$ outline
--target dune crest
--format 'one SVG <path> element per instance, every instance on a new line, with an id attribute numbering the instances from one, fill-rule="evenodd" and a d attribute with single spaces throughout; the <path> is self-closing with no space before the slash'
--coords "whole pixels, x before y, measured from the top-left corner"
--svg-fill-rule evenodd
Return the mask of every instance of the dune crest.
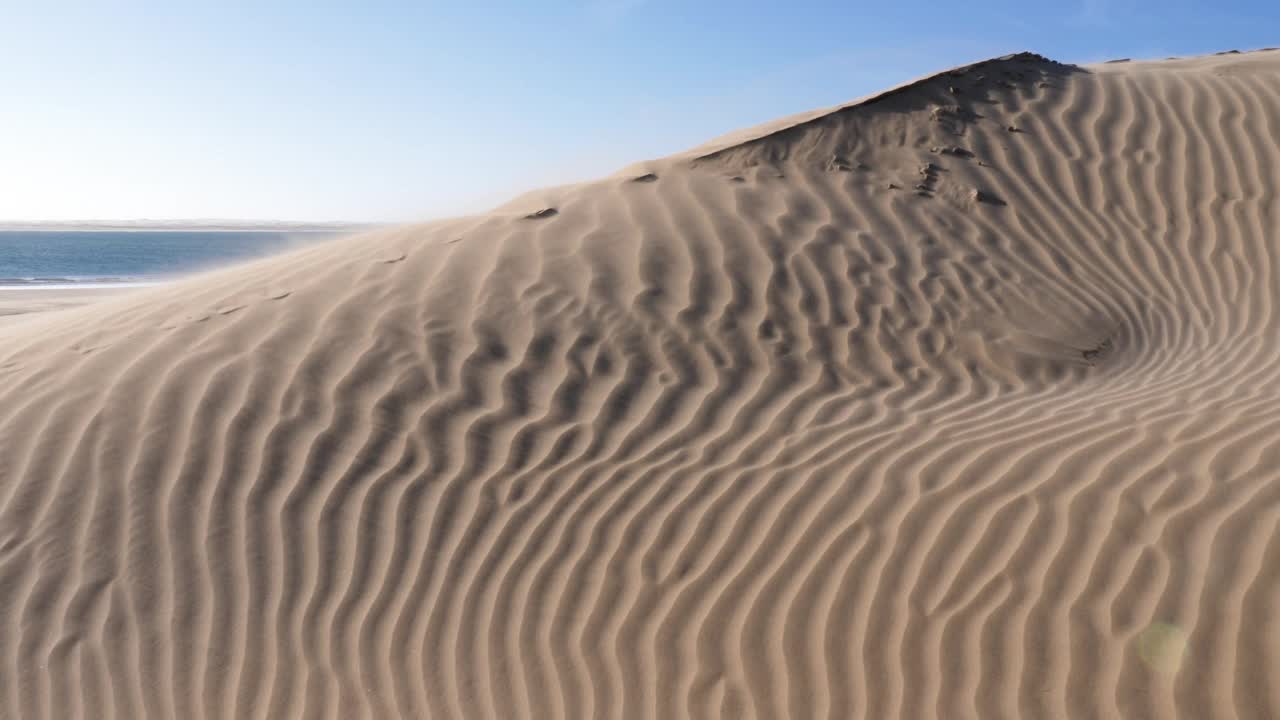
<path id="1" fill-rule="evenodd" d="M 879 718 L 1280 717 L 1280 536 L 1278 272 L 1276 250 L 1280 52 L 1071 67 L 1025 53 L 953 69 L 840 108 L 790 118 L 595 182 L 531 193 L 489 214 L 362 235 L 0 329 L 0 717 Z"/>

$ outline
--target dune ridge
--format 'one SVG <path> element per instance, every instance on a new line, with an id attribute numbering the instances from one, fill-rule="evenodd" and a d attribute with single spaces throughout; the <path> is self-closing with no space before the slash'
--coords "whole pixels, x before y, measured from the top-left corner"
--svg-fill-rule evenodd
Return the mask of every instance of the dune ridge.
<path id="1" fill-rule="evenodd" d="M 530 193 L 493 213 L 362 235 L 0 328 L 0 717 L 883 718 L 1279 717 L 1280 477 L 1275 169 L 1280 166 L 1280 52 L 1257 53 L 1073 67 L 1024 53 L 943 72 L 851 106 L 807 114 L 586 184 Z"/>

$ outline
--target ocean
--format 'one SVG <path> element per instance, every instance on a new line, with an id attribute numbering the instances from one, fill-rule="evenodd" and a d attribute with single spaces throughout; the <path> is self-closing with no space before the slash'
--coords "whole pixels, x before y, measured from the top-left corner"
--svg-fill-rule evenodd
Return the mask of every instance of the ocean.
<path id="1" fill-rule="evenodd" d="M 49 289 L 104 287 L 157 284 L 190 273 L 273 254 L 344 234 L 337 231 L 271 231 L 63 230 L 0 230 L 0 288 Z"/>

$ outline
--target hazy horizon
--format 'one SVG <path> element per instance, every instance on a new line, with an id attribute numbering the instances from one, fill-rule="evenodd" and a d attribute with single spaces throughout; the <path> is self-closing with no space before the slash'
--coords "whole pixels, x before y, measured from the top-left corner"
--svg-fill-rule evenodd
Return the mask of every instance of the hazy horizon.
<path id="1" fill-rule="evenodd" d="M 331 220 L 300 221 L 283 218 L 191 218 L 125 218 L 111 219 L 93 218 L 58 220 L 33 220 L 0 218 L 0 232 L 49 229 L 68 230 L 94 230 L 109 229 L 116 230 L 139 229 L 192 230 L 221 230 L 225 229 L 246 230 L 258 229 L 299 231 L 367 228 L 390 224 L 386 222 Z"/>

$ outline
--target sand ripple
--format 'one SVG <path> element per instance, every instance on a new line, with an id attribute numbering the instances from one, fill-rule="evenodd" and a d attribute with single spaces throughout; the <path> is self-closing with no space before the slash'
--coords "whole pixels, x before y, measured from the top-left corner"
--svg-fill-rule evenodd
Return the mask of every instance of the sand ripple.
<path id="1" fill-rule="evenodd" d="M 1073 68 L 1024 54 L 947 72 L 852 105 L 791 119 L 594 183 L 533 193 L 489 215 L 365 235 L 0 329 L 0 717 L 887 718 L 1280 717 L 1280 444 L 1280 383 L 1275 174 L 1280 164 L 1280 53 Z"/>

